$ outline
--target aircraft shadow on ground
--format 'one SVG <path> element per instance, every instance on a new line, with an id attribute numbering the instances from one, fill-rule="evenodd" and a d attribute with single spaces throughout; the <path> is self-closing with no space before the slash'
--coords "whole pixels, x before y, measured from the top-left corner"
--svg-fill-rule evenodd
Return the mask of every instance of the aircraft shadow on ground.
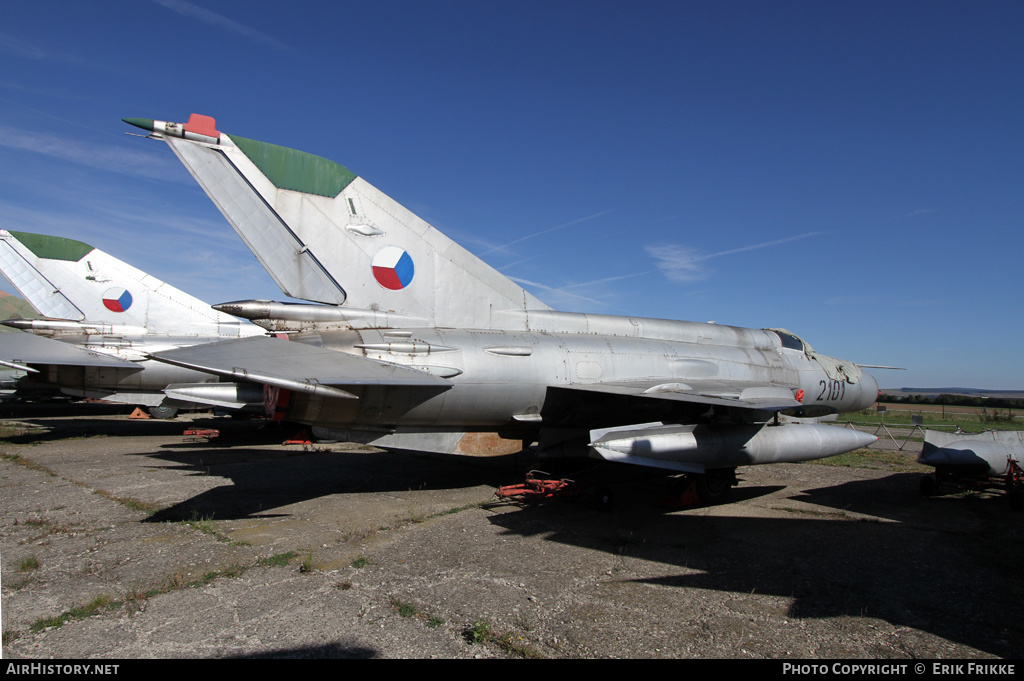
<path id="1" fill-rule="evenodd" d="M 496 486 L 515 466 L 515 457 L 498 457 L 481 462 L 466 457 L 433 455 L 418 455 L 401 452 L 371 451 L 328 451 L 316 447 L 290 450 L 237 447 L 223 448 L 208 446 L 190 450 L 164 449 L 157 453 L 145 452 L 147 456 L 173 463 L 170 467 L 189 470 L 193 475 L 210 475 L 230 479 L 230 484 L 221 485 L 151 515 L 145 522 L 181 521 L 197 517 L 210 517 L 218 520 L 241 519 L 258 514 L 262 517 L 274 516 L 268 510 L 329 495 L 454 489 L 484 485 Z M 167 469 L 167 464 L 154 464 Z"/>
<path id="2" fill-rule="evenodd" d="M 105 416 L 122 415 L 126 416 L 132 412 L 133 407 L 125 404 L 105 402 L 65 401 L 41 402 L 0 402 L 0 419 L 16 419 L 20 420 L 36 418 L 86 416 Z"/>
<path id="3" fill-rule="evenodd" d="M 224 429 L 231 434 L 232 442 L 267 442 L 269 433 L 278 438 L 278 442 L 286 438 L 283 429 L 262 427 L 262 423 L 255 419 L 229 419 L 199 416 L 193 420 L 138 418 L 131 418 L 132 407 L 120 404 L 78 402 L 69 404 L 37 404 L 11 405 L 0 410 L 0 419 L 29 424 L 37 428 L 20 435 L 10 435 L 2 439 L 13 444 L 26 444 L 86 436 L 169 436 L 182 435 L 185 430 L 192 428 Z"/>
<path id="4" fill-rule="evenodd" d="M 794 503 L 791 518 L 707 515 L 685 511 L 670 513 L 647 506 L 615 509 L 608 515 L 562 505 L 525 507 L 521 511 L 492 515 L 489 520 L 510 533 L 527 536 L 543 535 L 545 540 L 681 567 L 677 575 L 628 580 L 669 587 L 776 596 L 791 599 L 789 618 L 869 617 L 931 633 L 1005 658 L 1024 655 L 1024 604 L 1020 596 L 1019 559 L 1024 549 L 1018 516 L 1002 508 L 1006 500 L 992 499 L 966 509 L 941 500 L 883 501 L 892 489 L 915 496 L 917 475 L 900 474 L 877 480 L 866 480 L 813 490 L 793 498 L 826 507 L 813 510 Z M 954 530 L 945 531 L 943 515 L 981 514 L 970 524 L 987 526 L 987 532 L 971 532 L 953 518 Z M 869 514 L 886 520 L 858 518 L 855 513 Z"/>
<path id="5" fill-rule="evenodd" d="M 281 649 L 260 653 L 237 656 L 231 656 L 227 659 L 371 659 L 378 657 L 379 653 L 376 649 L 357 644 L 348 644 L 341 642 L 336 642 L 323 645 L 313 645 Z"/>
<path id="6" fill-rule="evenodd" d="M 110 420 L 87 418 L 68 419 L 61 422 L 56 429 L 53 422 L 33 417 L 17 419 L 22 423 L 26 423 L 35 426 L 39 430 L 30 430 L 22 434 L 15 434 L 4 437 L 3 441 L 13 444 L 29 444 L 59 440 L 75 437 L 108 436 L 138 436 L 142 435 L 165 436 L 179 434 L 184 430 L 182 424 L 171 421 L 131 421 L 127 416 L 122 420 Z"/>

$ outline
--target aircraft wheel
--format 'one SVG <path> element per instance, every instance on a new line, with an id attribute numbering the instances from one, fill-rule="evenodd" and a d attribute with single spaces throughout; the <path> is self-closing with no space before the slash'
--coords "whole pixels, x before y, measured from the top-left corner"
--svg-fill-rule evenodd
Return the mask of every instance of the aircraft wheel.
<path id="1" fill-rule="evenodd" d="M 150 406 L 146 410 L 153 419 L 171 419 L 176 416 L 178 409 L 174 407 L 166 406 Z"/>
<path id="2" fill-rule="evenodd" d="M 732 488 L 737 483 L 735 475 L 735 469 L 713 469 L 702 475 L 696 475 L 696 492 L 701 502 L 706 505 L 711 505 L 723 503 L 731 496 Z"/>
<path id="3" fill-rule="evenodd" d="M 937 479 L 931 475 L 926 475 L 920 479 L 920 491 L 922 496 L 929 497 L 935 494 L 937 489 Z"/>
<path id="4" fill-rule="evenodd" d="M 613 493 L 610 487 L 603 487 L 597 490 L 595 503 L 598 510 L 603 512 L 611 510 L 614 501 L 613 497 Z"/>

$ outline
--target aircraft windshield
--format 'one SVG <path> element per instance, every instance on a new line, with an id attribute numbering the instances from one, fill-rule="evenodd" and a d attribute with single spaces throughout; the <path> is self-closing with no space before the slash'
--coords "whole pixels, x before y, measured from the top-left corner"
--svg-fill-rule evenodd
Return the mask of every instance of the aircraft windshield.
<path id="1" fill-rule="evenodd" d="M 804 351 L 804 345 L 802 341 L 794 335 L 778 331 L 774 331 L 779 338 L 784 348 L 792 349 L 800 351 Z"/>

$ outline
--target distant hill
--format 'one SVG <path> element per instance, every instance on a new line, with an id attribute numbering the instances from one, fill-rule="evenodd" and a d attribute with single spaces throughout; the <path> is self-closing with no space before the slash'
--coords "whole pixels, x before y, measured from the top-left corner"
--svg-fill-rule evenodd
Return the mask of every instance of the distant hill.
<path id="1" fill-rule="evenodd" d="M 0 321 L 17 317 L 29 319 L 39 318 L 40 316 L 31 306 L 28 302 L 18 297 L 0 290 Z M 15 331 L 17 330 L 6 326 L 0 325 L 0 332 Z"/>
<path id="2" fill-rule="evenodd" d="M 987 398 L 1018 399 L 1024 398 L 1024 390 L 996 390 L 955 387 L 931 388 L 917 388 L 905 387 L 898 389 L 882 389 L 882 393 L 895 396 L 924 395 L 939 395 L 943 394 Z"/>

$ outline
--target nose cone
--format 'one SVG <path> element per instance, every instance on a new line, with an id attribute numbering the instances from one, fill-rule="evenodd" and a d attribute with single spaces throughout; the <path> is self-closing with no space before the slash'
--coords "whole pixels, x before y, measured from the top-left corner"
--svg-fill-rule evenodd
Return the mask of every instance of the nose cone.
<path id="1" fill-rule="evenodd" d="M 862 371 L 861 379 L 858 383 L 859 389 L 856 405 L 853 410 L 855 411 L 869 408 L 877 399 L 879 392 L 877 381 L 871 374 Z"/>
<path id="2" fill-rule="evenodd" d="M 124 122 L 145 130 L 152 131 L 154 130 L 154 119 L 134 118 L 121 118 Z"/>

